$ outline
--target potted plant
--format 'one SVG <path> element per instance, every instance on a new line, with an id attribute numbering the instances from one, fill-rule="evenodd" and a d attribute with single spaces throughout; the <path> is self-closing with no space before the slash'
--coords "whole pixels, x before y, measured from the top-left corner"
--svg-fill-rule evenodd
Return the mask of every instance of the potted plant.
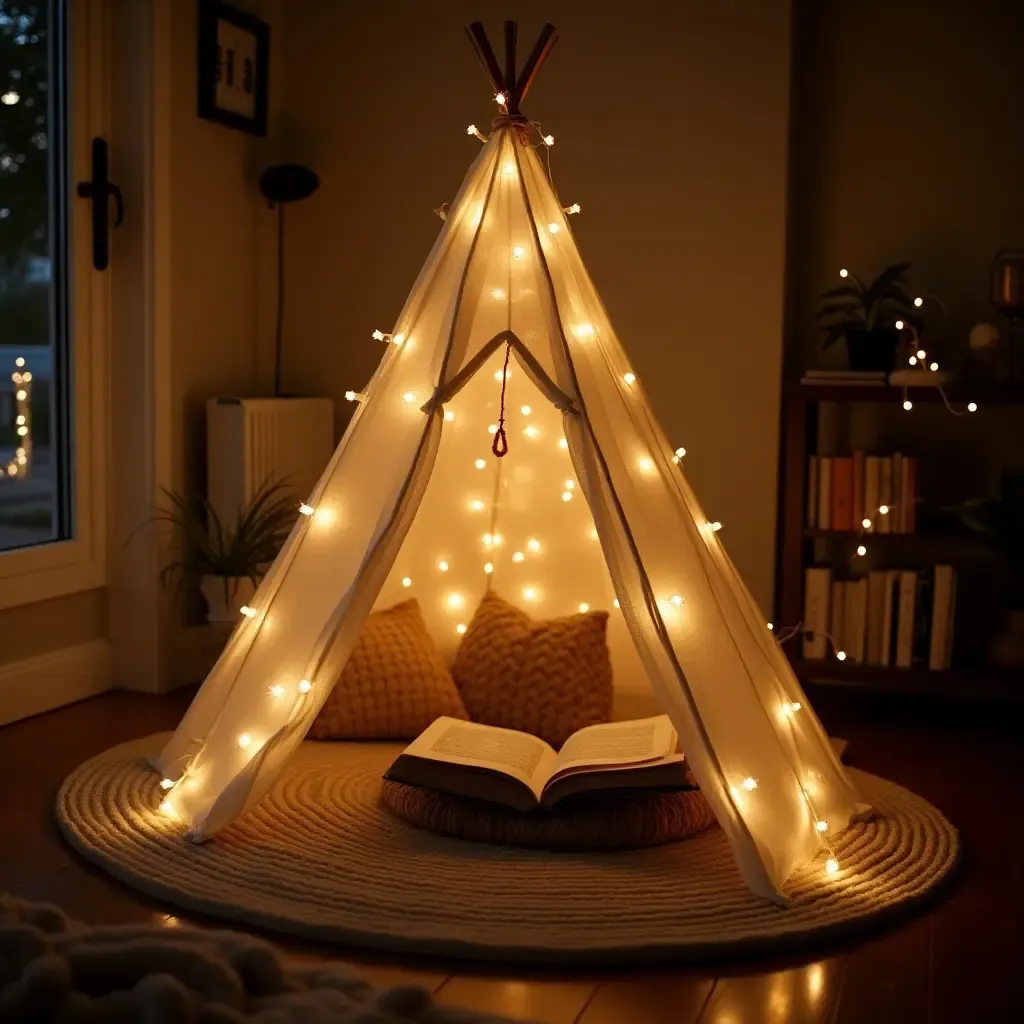
<path id="1" fill-rule="evenodd" d="M 842 338 L 846 343 L 849 369 L 857 371 L 882 371 L 889 373 L 894 369 L 903 326 L 909 325 L 920 333 L 925 323 L 916 310 L 917 304 L 906 290 L 905 277 L 911 263 L 901 262 L 886 268 L 867 286 L 858 276 L 844 270 L 840 272 L 846 283 L 823 292 L 824 303 L 815 318 L 826 321 L 822 326 L 825 332 L 823 347 L 827 349 Z"/>
<path id="2" fill-rule="evenodd" d="M 999 498 L 972 499 L 961 506 L 961 518 L 965 525 L 980 536 L 986 544 L 1005 564 L 1011 575 L 1011 587 L 1002 627 L 993 639 L 990 649 L 990 660 L 999 667 L 1018 668 L 1024 665 L 1024 473 L 1008 473 L 1003 476 Z"/>
<path id="3" fill-rule="evenodd" d="M 163 585 L 175 584 L 178 593 L 186 586 L 197 584 L 207 604 L 207 622 L 230 622 L 236 620 L 239 607 L 250 601 L 260 581 L 286 540 L 297 518 L 298 508 L 293 496 L 279 481 L 267 480 L 240 512 L 236 524 L 224 524 L 208 501 L 202 497 L 188 499 L 177 493 L 164 490 L 171 508 L 160 510 L 149 522 L 168 522 L 179 536 L 179 556 L 162 568 L 161 577 Z"/>

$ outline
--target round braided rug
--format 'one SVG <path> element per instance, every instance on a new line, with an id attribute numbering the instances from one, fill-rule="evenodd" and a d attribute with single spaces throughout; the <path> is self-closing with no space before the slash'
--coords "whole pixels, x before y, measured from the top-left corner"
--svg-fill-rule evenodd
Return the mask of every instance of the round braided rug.
<path id="1" fill-rule="evenodd" d="M 834 839 L 841 872 L 829 877 L 818 862 L 792 876 L 786 888 L 793 905 L 784 909 L 753 895 L 741 880 L 721 830 L 714 827 L 686 841 L 641 850 L 593 853 L 550 852 L 488 845 L 436 835 L 399 820 L 380 804 L 381 775 L 402 747 L 391 743 L 304 743 L 262 802 L 203 846 L 184 842 L 181 827 L 156 811 L 162 792 L 144 757 L 159 750 L 167 737 L 157 736 L 112 748 L 81 765 L 62 784 L 55 807 L 64 836 L 86 857 L 134 887 L 188 909 L 307 938 L 393 950 L 486 959 L 591 962 L 637 958 L 694 959 L 819 941 L 826 934 L 846 933 L 922 899 L 951 872 L 958 858 L 958 833 L 932 805 L 896 784 L 854 770 L 855 782 L 879 812 L 873 821 L 855 824 Z"/>

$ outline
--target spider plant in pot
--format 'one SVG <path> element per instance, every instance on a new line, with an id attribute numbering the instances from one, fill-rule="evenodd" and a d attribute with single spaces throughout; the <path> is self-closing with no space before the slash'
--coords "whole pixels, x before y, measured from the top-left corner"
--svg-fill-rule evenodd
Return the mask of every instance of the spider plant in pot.
<path id="1" fill-rule="evenodd" d="M 849 370 L 858 371 L 882 371 L 888 373 L 894 369 L 903 325 L 909 325 L 919 332 L 923 329 L 924 321 L 918 311 L 921 302 L 912 298 L 906 288 L 905 277 L 911 263 L 901 262 L 886 268 L 870 284 L 866 284 L 856 275 L 844 269 L 839 272 L 845 283 L 825 291 L 822 296 L 824 303 L 815 318 L 826 322 L 822 324 L 825 336 L 822 348 L 829 348 L 841 339 L 845 340 Z"/>
<path id="2" fill-rule="evenodd" d="M 207 622 L 235 622 L 240 607 L 250 601 L 265 573 L 285 542 L 298 516 L 298 506 L 292 494 L 279 482 L 267 480 L 240 511 L 234 524 L 225 524 L 205 497 L 187 498 L 177 493 L 164 490 L 171 507 L 159 511 L 150 521 L 169 523 L 178 537 L 178 556 L 161 569 L 161 581 L 166 586 L 173 585 L 179 595 L 187 587 L 197 584 L 207 604 Z"/>

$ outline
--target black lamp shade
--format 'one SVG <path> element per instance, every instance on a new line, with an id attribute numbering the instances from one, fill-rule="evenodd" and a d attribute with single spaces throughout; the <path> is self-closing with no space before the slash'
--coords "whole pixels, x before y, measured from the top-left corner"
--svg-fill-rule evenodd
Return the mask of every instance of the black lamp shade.
<path id="1" fill-rule="evenodd" d="M 315 192 L 319 185 L 319 178 L 312 169 L 300 164 L 282 164 L 267 168 L 261 175 L 259 181 L 260 191 L 271 204 L 291 202 L 306 199 Z"/>

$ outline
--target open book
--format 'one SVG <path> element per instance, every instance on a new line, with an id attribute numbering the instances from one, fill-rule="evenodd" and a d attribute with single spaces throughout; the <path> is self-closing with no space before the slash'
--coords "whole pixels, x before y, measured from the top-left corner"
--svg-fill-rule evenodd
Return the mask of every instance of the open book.
<path id="1" fill-rule="evenodd" d="M 677 734 L 667 715 L 638 720 L 596 725 L 581 729 L 569 737 L 558 752 L 542 740 L 527 733 L 441 717 L 412 742 L 385 773 L 385 779 L 493 802 L 521 811 L 552 807 L 566 797 L 599 791 L 670 790 L 696 788 L 682 754 L 677 752 Z"/>

